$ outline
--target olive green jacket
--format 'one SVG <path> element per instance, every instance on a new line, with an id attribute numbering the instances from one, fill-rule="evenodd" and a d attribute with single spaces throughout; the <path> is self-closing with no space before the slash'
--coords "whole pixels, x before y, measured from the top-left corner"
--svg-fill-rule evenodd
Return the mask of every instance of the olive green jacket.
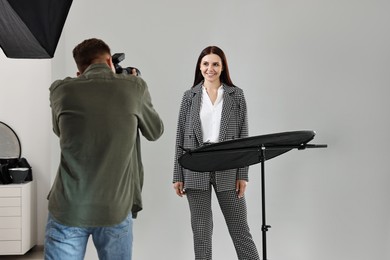
<path id="1" fill-rule="evenodd" d="M 158 114 L 153 107 L 147 85 L 142 78 L 130 75 L 116 74 L 105 64 L 93 64 L 82 74 L 78 77 L 55 81 L 50 88 L 50 100 L 54 133 L 59 137 L 61 152 L 60 163 L 56 178 L 48 196 L 49 202 L 49 212 L 56 220 L 66 225 L 85 227 L 109 226 L 122 222 L 131 212 L 135 218 L 137 213 L 142 209 L 141 191 L 143 184 L 143 168 L 141 159 L 140 140 L 140 133 L 149 141 L 157 140 L 163 133 L 163 124 Z"/>

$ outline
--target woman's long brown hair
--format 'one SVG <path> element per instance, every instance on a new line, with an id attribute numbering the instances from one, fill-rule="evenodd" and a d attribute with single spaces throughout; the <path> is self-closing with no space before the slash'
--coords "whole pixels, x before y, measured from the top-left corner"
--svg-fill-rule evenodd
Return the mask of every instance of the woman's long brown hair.
<path id="1" fill-rule="evenodd" d="M 232 81 L 230 77 L 228 65 L 226 57 L 224 53 L 219 47 L 215 46 L 208 46 L 200 53 L 196 66 L 195 71 L 195 75 L 193 87 L 197 85 L 204 80 L 203 76 L 200 70 L 200 64 L 203 57 L 210 54 L 214 54 L 218 55 L 221 59 L 222 63 L 222 70 L 220 78 L 221 82 L 230 86 L 235 86 Z"/>

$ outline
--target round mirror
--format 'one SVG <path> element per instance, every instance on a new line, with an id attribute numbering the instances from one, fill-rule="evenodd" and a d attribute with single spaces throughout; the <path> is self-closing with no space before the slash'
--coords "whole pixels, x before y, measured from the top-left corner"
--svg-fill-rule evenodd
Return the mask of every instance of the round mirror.
<path id="1" fill-rule="evenodd" d="M 13 130 L 13 129 L 6 124 L 2 122 L 0 122 L 0 159 L 11 159 L 20 158 L 21 154 L 21 145 L 19 139 L 17 135 Z"/>

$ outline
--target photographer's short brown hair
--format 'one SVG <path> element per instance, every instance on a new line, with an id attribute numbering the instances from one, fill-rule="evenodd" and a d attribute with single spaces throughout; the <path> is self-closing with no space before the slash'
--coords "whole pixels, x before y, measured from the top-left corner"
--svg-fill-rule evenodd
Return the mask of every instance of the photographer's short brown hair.
<path id="1" fill-rule="evenodd" d="M 107 54 L 111 55 L 111 52 L 109 46 L 103 41 L 99 39 L 93 38 L 85 40 L 76 46 L 73 50 L 73 56 L 76 63 L 79 71 L 80 73 L 84 72 L 87 67 L 92 64 L 94 60 L 98 58 L 102 55 Z"/>

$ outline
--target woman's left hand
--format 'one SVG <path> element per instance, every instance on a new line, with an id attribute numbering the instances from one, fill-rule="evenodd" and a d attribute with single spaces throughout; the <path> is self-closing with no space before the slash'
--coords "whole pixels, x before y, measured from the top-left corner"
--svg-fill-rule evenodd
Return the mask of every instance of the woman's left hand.
<path id="1" fill-rule="evenodd" d="M 246 189 L 247 183 L 247 181 L 243 180 L 237 180 L 236 183 L 236 191 L 238 195 L 238 198 L 242 198 L 244 195 Z"/>

